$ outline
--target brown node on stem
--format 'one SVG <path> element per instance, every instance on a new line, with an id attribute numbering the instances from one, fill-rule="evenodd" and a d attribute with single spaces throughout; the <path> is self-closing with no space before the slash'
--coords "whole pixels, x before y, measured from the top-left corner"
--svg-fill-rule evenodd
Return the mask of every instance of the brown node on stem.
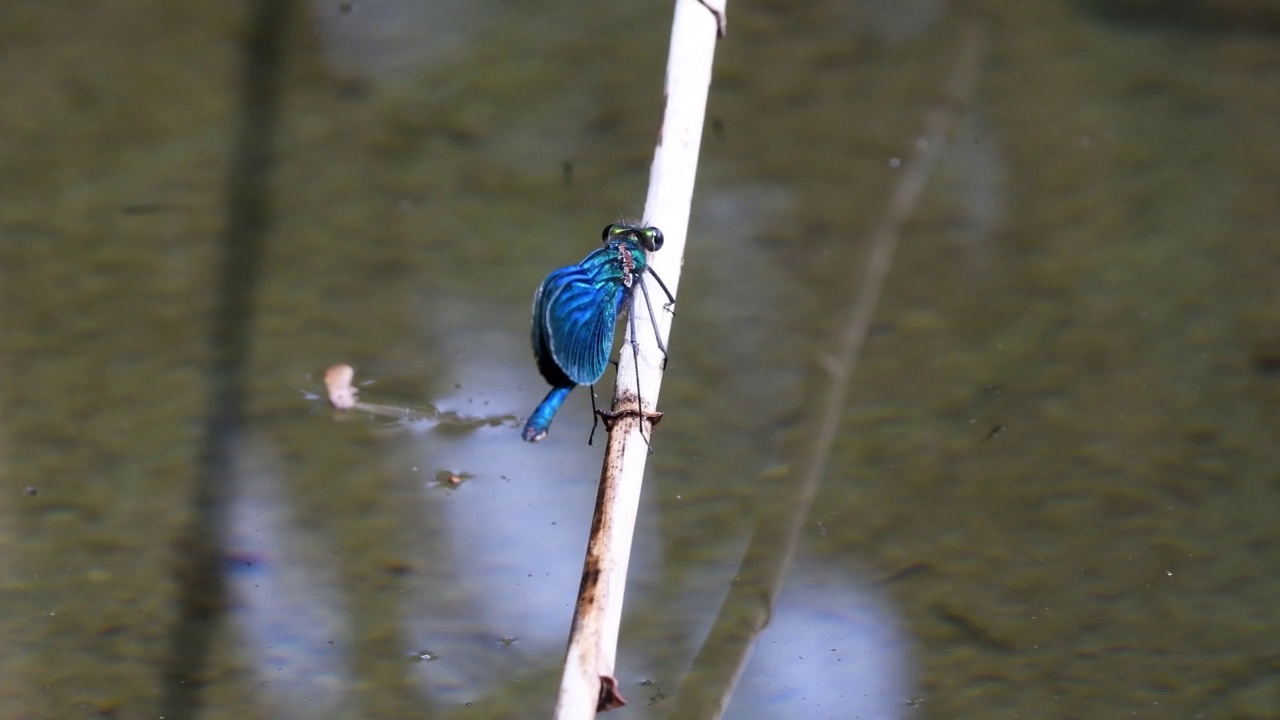
<path id="1" fill-rule="evenodd" d="M 602 421 L 607 429 L 611 431 L 614 425 L 620 420 L 627 417 L 643 417 L 648 420 L 651 426 L 656 426 L 664 415 L 662 412 L 653 411 L 647 412 L 642 412 L 635 410 L 622 410 L 618 411 L 606 410 L 596 410 L 596 414 Z"/>

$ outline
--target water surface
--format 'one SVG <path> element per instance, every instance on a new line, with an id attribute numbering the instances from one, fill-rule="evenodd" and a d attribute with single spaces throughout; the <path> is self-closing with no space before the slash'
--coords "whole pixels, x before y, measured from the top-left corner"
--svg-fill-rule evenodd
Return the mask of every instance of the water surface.
<path id="1" fill-rule="evenodd" d="M 528 352 L 528 303 L 543 275 L 590 252 L 605 224 L 640 212 L 660 107 L 670 10 L 666 4 L 321 2 L 288 4 L 269 123 L 245 124 L 248 10 L 240 5 L 117 0 L 90 4 L 18 3 L 0 27 L 0 558 L 0 717 L 156 717 L 167 707 L 193 718 L 545 717 L 553 702 L 599 469 L 586 392 L 576 392 L 544 444 L 528 446 L 503 418 L 526 415 L 546 391 Z M 629 717 L 701 717 L 697 700 L 724 692 L 687 681 L 736 662 L 736 644 L 713 632 L 718 618 L 741 631 L 768 613 L 730 592 L 753 537 L 783 523 L 830 380 L 830 361 L 867 259 L 867 244 L 932 112 L 957 112 L 958 127 L 904 234 L 842 417 L 839 438 L 782 590 L 727 705 L 733 718 L 1277 717 L 1277 513 L 1280 509 L 1280 251 L 1274 241 L 1280 181 L 1280 16 L 1270 2 L 1133 3 L 894 2 L 731 3 L 730 36 L 720 44 L 690 237 L 622 632 L 618 674 Z M 243 424 L 227 435 L 233 481 L 210 489 L 205 440 L 227 347 L 210 343 L 227 287 L 249 288 L 250 305 L 230 320 L 245 332 Z M 306 398 L 331 362 L 355 365 L 368 400 L 496 419 L 477 430 L 335 414 Z M 234 235 L 237 190 L 260 206 L 261 272 L 227 286 L 220 265 Z M 986 27 L 985 64 L 963 110 L 944 90 L 974 20 Z M 186 539 L 217 495 L 217 570 L 210 575 Z M 199 681 L 175 690 L 172 664 L 195 657 Z M 247 138 L 267 141 L 263 163 L 241 168 Z M 186 644 L 180 628 L 207 629 L 208 648 Z M 236 177 L 261 177 L 262 193 L 245 195 Z M 206 596 L 207 625 L 183 625 Z"/>

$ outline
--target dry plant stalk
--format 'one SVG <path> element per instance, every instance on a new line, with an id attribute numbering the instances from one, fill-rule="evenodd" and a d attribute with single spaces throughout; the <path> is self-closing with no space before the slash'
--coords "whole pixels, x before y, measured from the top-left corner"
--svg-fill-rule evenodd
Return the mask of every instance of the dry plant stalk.
<path id="1" fill-rule="evenodd" d="M 661 383 L 664 357 L 650 328 L 656 326 L 665 346 L 673 316 L 659 305 L 651 318 L 647 305 L 635 302 L 620 358 L 605 460 L 555 715 L 558 720 L 584 719 L 625 703 L 617 689 L 614 670 L 626 577 L 643 476 L 656 414 L 654 410 Z M 677 291 L 690 212 L 716 40 L 724 25 L 725 13 L 723 0 L 676 0 L 666 78 L 664 118 L 652 167 L 643 223 L 660 228 L 665 236 L 665 249 L 652 255 L 649 262 L 674 296 Z"/>
<path id="2" fill-rule="evenodd" d="M 812 503 L 835 443 L 852 376 L 863 347 L 902 231 L 936 166 L 958 117 L 967 109 L 987 45 L 985 27 L 975 22 L 966 29 L 960 56 L 946 88 L 946 102 L 928 117 L 926 131 L 916 145 L 917 151 L 891 195 L 888 207 L 870 242 L 869 257 L 860 288 L 841 335 L 837 355 L 822 359 L 831 381 L 822 394 L 825 399 L 821 420 L 800 481 L 787 486 L 786 510 L 762 514 L 731 589 L 712 628 L 681 687 L 676 708 L 670 717 L 702 720 L 721 717 L 738 682 L 756 638 L 767 625 L 796 549 Z"/>

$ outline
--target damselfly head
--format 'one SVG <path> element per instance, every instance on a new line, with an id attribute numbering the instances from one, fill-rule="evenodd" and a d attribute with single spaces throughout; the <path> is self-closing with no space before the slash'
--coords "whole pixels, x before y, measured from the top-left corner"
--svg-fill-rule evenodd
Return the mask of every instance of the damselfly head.
<path id="1" fill-rule="evenodd" d="M 646 251 L 653 252 L 661 248 L 664 242 L 664 238 L 661 230 L 655 227 L 641 227 L 620 223 L 614 223 L 605 227 L 602 233 L 602 241 L 607 244 L 611 241 L 621 239 L 632 239 Z"/>

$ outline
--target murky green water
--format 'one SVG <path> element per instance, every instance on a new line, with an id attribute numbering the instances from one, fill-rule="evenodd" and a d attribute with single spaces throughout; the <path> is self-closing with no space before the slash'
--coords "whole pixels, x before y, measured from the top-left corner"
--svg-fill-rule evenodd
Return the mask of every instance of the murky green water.
<path id="1" fill-rule="evenodd" d="M 987 28 L 986 58 L 969 107 L 906 229 L 842 417 L 838 439 L 768 626 L 755 642 L 726 714 L 733 718 L 1280 717 L 1277 513 L 1280 509 L 1280 254 L 1273 229 L 1280 225 L 1280 7 L 1268 2 L 1130 3 L 730 3 L 730 36 L 720 44 L 690 238 L 618 658 L 625 717 L 700 717 L 747 629 L 768 613 L 750 586 L 755 559 L 786 524 L 872 235 L 930 113 L 952 109 L 944 89 L 975 15 Z M 245 414 L 219 537 L 227 605 L 209 609 L 209 648 L 183 646 L 181 601 L 200 586 L 183 532 L 198 517 L 218 278 L 231 210 L 228 185 L 242 133 L 245 9 L 235 4 L 119 0 L 92 4 L 18 3 L 0 23 L 0 718 L 289 718 L 546 717 L 553 703 L 599 468 L 585 392 L 574 394 L 547 441 L 530 447 L 507 425 L 465 431 L 335 415 L 304 397 L 334 361 L 357 366 L 367 400 L 498 418 L 527 415 L 545 391 L 527 350 L 528 302 L 542 275 L 589 252 L 605 223 L 640 212 L 660 107 L 669 5 L 297 3 L 287 24 L 266 194 L 265 255 L 253 294 Z M 199 656 L 199 678 L 175 690 L 174 661 Z"/>

